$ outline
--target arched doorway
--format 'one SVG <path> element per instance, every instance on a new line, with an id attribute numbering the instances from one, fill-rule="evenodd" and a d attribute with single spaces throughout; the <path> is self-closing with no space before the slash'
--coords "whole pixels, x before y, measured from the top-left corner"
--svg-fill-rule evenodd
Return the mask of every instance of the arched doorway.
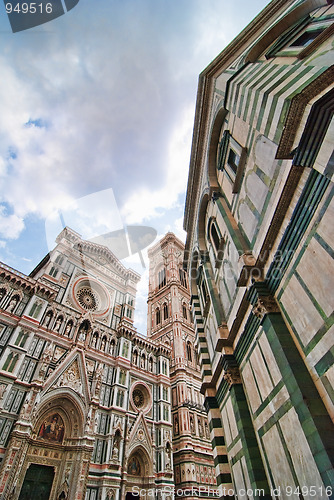
<path id="1" fill-rule="evenodd" d="M 126 495 L 126 500 L 138 500 L 138 494 L 136 495 L 130 492 L 129 491 Z"/>
<path id="2" fill-rule="evenodd" d="M 20 493 L 19 500 L 49 500 L 51 490 L 54 478 L 54 469 L 52 466 L 48 466 L 37 464 L 31 464 L 28 469 L 26 473 Z"/>

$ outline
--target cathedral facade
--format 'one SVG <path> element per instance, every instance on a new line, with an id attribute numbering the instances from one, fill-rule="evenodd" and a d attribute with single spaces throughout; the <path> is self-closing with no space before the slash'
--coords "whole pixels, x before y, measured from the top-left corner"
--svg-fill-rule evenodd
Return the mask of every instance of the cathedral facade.
<path id="1" fill-rule="evenodd" d="M 106 247 L 84 240 L 75 232 L 66 227 L 57 238 L 57 244 L 28 277 L 6 265 L 0 264 L 0 452 L 1 456 L 0 481 L 0 498 L 4 500 L 114 500 L 151 497 L 165 499 L 172 498 L 173 478 L 171 390 L 169 374 L 171 347 L 163 342 L 138 334 L 133 327 L 136 287 L 140 275 L 125 268 Z"/>
<path id="2" fill-rule="evenodd" d="M 203 498 L 220 496 L 217 487 L 215 465 L 212 455 L 210 432 L 203 396 L 200 392 L 201 386 L 201 375 L 192 312 L 190 308 L 190 294 L 187 274 L 183 268 L 184 244 L 172 233 L 167 233 L 157 244 L 148 251 L 150 265 L 149 272 L 148 316 L 148 338 L 153 342 L 161 341 L 171 347 L 170 377 L 172 399 L 173 447 L 175 497 Z"/>
<path id="3" fill-rule="evenodd" d="M 222 487 L 233 482 L 234 494 L 241 498 L 332 498 L 334 445 L 333 288 L 334 235 L 333 230 L 333 142 L 334 137 L 333 2 L 321 0 L 273 0 L 200 75 L 197 100 L 184 223 L 187 234 L 185 261 L 189 277 L 203 379 L 201 390 L 208 408 L 214 457 L 217 461 L 217 481 Z"/>

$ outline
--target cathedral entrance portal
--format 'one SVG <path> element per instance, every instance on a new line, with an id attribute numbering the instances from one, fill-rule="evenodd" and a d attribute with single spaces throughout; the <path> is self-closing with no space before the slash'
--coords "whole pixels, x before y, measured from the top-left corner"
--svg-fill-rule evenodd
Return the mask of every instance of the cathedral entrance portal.
<path id="1" fill-rule="evenodd" d="M 31 464 L 29 468 L 26 473 L 22 488 L 19 496 L 19 500 L 49 500 L 51 490 L 54 477 L 54 469 L 53 467 L 36 464 Z"/>
<path id="2" fill-rule="evenodd" d="M 138 495 L 134 495 L 133 493 L 129 492 L 126 495 L 126 500 L 138 500 Z"/>

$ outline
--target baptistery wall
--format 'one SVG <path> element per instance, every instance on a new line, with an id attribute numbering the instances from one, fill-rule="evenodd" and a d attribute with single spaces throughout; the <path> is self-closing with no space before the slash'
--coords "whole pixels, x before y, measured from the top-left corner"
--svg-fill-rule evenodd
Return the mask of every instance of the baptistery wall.
<path id="1" fill-rule="evenodd" d="M 333 350 L 332 320 L 333 312 L 333 234 L 330 228 L 333 212 L 333 14 L 332 2 L 273 0 L 200 75 L 184 224 L 187 234 L 185 266 L 189 274 L 203 379 L 202 388 L 214 434 L 213 444 L 219 484 L 226 484 L 230 476 L 235 494 L 249 490 L 254 496 L 287 498 L 291 496 L 331 498 L 334 481 L 333 456 Z"/>

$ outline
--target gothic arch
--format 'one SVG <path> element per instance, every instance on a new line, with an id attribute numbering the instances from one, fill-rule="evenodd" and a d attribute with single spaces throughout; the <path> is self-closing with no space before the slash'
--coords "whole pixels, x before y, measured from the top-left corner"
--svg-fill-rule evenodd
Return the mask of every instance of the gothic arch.
<path id="1" fill-rule="evenodd" d="M 148 478 L 148 477 L 153 475 L 153 463 L 152 459 L 146 449 L 141 445 L 139 445 L 131 451 L 127 464 L 128 476 L 136 477 Z M 139 463 L 139 470 L 134 469 L 136 465 L 138 466 Z"/>
<path id="2" fill-rule="evenodd" d="M 201 252 L 207 252 L 206 235 L 206 215 L 209 203 L 210 202 L 209 191 L 207 188 L 204 192 L 200 203 L 198 219 L 198 242 L 199 248 Z"/>
<path id="3" fill-rule="evenodd" d="M 219 142 L 220 133 L 226 116 L 228 112 L 223 106 L 218 111 L 213 122 L 210 139 L 208 153 L 208 176 L 210 187 L 214 188 L 218 188 L 219 186 L 217 174 L 217 154 Z"/>
<path id="4" fill-rule="evenodd" d="M 76 394 L 74 390 L 66 387 L 60 387 L 46 394 L 41 400 L 36 410 L 36 415 L 33 422 L 35 432 L 38 432 L 40 426 L 49 414 L 53 414 L 58 413 L 63 418 L 65 426 L 65 438 L 82 436 L 84 432 L 84 427 L 85 417 L 87 410 L 80 396 Z"/>

